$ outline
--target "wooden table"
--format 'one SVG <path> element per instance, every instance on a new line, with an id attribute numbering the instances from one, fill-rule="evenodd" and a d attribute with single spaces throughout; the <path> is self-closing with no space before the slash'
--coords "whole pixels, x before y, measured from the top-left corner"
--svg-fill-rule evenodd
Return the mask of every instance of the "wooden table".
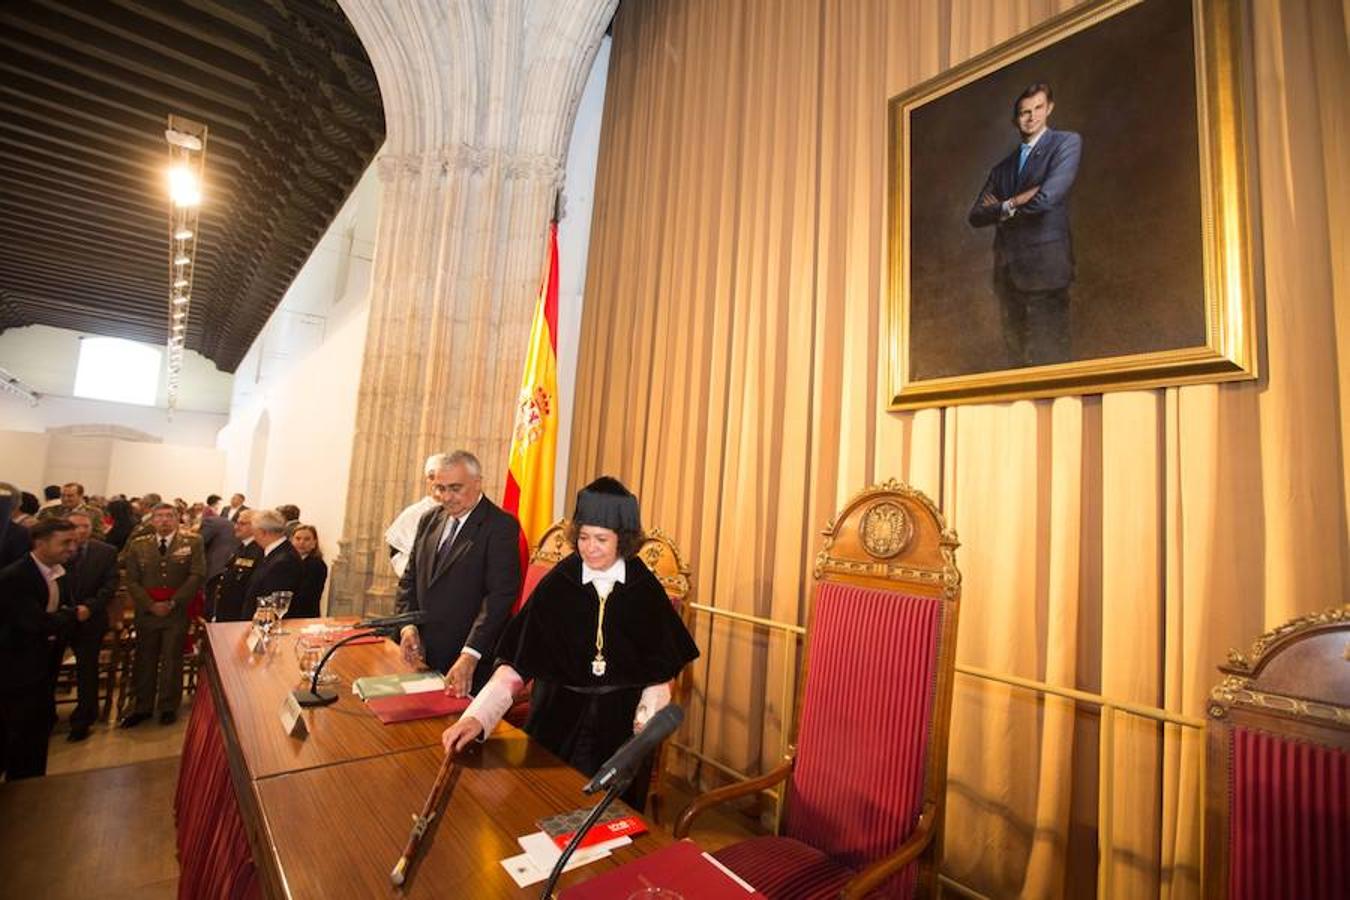
<path id="1" fill-rule="evenodd" d="M 337 703 L 303 712 L 310 734 L 303 740 L 284 735 L 278 714 L 284 698 L 299 682 L 292 635 L 279 638 L 265 656 L 250 655 L 244 644 L 247 622 L 208 625 L 206 678 L 196 702 L 212 701 L 215 718 L 209 729 L 220 732 L 241 824 L 256 868 L 256 892 L 268 897 L 323 898 L 416 897 L 515 898 L 538 897 L 542 885 L 519 890 L 498 861 L 521 852 L 515 838 L 538 830 L 537 818 L 592 804 L 580 791 L 586 779 L 509 724 L 500 724 L 488 741 L 463 754 L 463 766 L 440 821 L 433 825 L 407 885 L 398 892 L 387 879 L 406 842 L 414 814 L 420 811 L 443 756 L 439 741 L 446 719 L 383 725 L 349 690 L 353 678 L 408 670 L 392 642 L 340 648 L 328 665 L 342 678 Z M 657 828 L 607 859 L 567 873 L 560 883 L 573 884 L 670 843 L 669 836 Z M 212 873 L 189 881 L 198 896 L 231 896 L 237 889 L 238 875 Z M 184 815 L 193 802 L 193 784 L 179 784 L 180 830 L 186 820 L 201 822 L 202 814 Z M 203 784 L 202 765 L 189 766 L 188 754 L 213 734 L 201 734 L 185 746 L 184 774 Z M 304 623 L 287 623 L 295 633 Z"/>

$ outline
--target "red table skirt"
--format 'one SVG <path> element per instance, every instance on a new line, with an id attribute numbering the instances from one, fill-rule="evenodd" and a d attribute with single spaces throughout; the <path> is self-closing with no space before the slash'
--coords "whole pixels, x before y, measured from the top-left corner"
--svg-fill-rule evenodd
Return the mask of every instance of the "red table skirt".
<path id="1" fill-rule="evenodd" d="M 186 732 L 174 805 L 177 829 L 177 846 L 180 869 L 178 896 L 181 900 L 253 900 L 261 895 L 257 873 L 232 782 L 221 728 L 207 670 L 203 668 Z"/>

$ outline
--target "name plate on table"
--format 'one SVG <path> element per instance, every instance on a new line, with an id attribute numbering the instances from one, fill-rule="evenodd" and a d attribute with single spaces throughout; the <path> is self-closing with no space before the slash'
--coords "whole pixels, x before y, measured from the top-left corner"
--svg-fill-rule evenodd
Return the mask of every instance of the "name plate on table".
<path id="1" fill-rule="evenodd" d="M 304 739 L 307 735 L 307 727 L 302 714 L 302 708 L 293 694 L 287 694 L 281 706 L 280 715 L 283 730 L 288 736 Z"/>

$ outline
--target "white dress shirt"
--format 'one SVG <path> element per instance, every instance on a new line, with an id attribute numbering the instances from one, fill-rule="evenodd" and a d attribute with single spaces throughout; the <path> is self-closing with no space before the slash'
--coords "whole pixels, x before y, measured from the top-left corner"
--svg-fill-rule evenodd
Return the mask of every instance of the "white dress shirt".
<path id="1" fill-rule="evenodd" d="M 385 533 L 385 542 L 396 550 L 390 561 L 395 573 L 401 578 L 406 567 L 416 536 L 417 525 L 424 514 L 438 505 L 437 501 L 431 496 L 425 496 L 405 508 L 395 519 Z"/>
<path id="2" fill-rule="evenodd" d="M 65 568 L 59 564 L 50 567 L 46 565 L 34 554 L 30 554 L 46 582 L 48 590 L 48 599 L 46 607 L 46 613 L 54 613 L 59 605 L 59 587 L 56 581 L 65 574 Z"/>

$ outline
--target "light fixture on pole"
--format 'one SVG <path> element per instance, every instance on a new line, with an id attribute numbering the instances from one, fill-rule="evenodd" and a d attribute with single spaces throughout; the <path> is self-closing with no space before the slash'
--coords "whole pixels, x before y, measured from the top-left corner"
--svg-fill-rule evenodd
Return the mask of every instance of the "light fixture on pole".
<path id="1" fill-rule="evenodd" d="M 168 189 L 170 202 L 169 215 L 169 336 L 167 342 L 167 404 L 171 415 L 176 406 L 184 353 L 186 327 L 190 311 L 191 293 L 197 255 L 198 215 L 203 196 L 207 125 L 170 113 L 165 134 L 169 152 Z"/>

